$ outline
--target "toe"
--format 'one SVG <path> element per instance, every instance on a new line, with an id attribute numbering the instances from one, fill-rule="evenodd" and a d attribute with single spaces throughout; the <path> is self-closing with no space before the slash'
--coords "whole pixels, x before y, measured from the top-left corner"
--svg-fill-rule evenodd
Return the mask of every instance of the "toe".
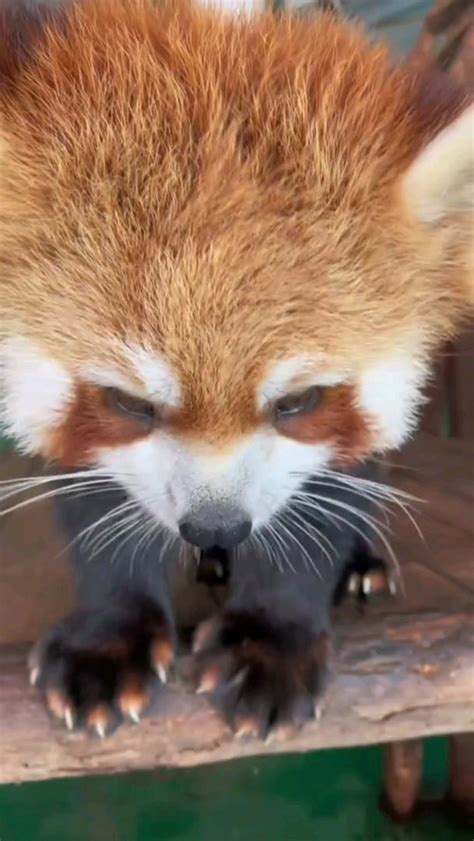
<path id="1" fill-rule="evenodd" d="M 210 654 L 205 654 L 201 655 L 198 661 L 198 667 L 197 694 L 206 693 L 211 693 L 224 686 L 236 676 L 239 671 L 239 662 L 232 651 L 216 651 Z"/>
<path id="2" fill-rule="evenodd" d="M 145 679 L 139 675 L 130 675 L 123 682 L 117 698 L 117 703 L 122 715 L 137 724 L 150 703 L 150 691 L 146 684 Z"/>
<path id="3" fill-rule="evenodd" d="M 49 688 L 45 694 L 47 707 L 52 716 L 56 719 L 63 721 L 69 729 L 73 729 L 74 723 L 74 715 L 72 705 L 65 693 L 57 689 Z"/>
<path id="4" fill-rule="evenodd" d="M 150 645 L 150 656 L 151 666 L 153 670 L 163 684 L 167 682 L 168 672 L 174 656 L 172 643 L 167 636 L 157 635 L 152 641 Z"/>
<path id="5" fill-rule="evenodd" d="M 215 617 L 200 624 L 195 633 L 192 648 L 194 654 L 199 653 L 212 646 L 217 640 L 222 628 L 222 622 L 220 618 Z"/>
<path id="6" fill-rule="evenodd" d="M 112 710 L 105 705 L 99 705 L 91 709 L 86 718 L 86 726 L 88 730 L 103 739 L 112 730 L 114 723 L 114 716 Z"/>

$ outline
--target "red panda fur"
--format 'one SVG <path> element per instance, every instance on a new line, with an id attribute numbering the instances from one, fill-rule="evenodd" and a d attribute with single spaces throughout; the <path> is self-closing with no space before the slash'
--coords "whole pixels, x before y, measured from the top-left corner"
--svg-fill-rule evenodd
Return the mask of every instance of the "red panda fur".
<path id="1" fill-rule="evenodd" d="M 250 19 L 236 19 L 177 0 L 83 0 L 32 35 L 19 61 L 15 39 L 4 39 L 1 88 L 0 267 L 2 333 L 28 337 L 78 375 L 85 360 L 122 365 L 132 377 L 120 348 L 138 343 L 163 354 L 176 371 L 185 393 L 184 409 L 171 423 L 179 434 L 226 443 L 262 422 L 255 408 L 255 390 L 269 364 L 288 355 L 318 354 L 324 368 L 359 370 L 391 347 L 404 349 L 408 337 L 421 328 L 428 346 L 453 333 L 466 307 L 465 278 L 470 268 L 464 236 L 453 237 L 449 223 L 436 237 L 416 223 L 400 198 L 400 179 L 420 150 L 461 111 L 465 96 L 431 71 L 426 75 L 407 65 L 394 65 L 385 47 L 371 43 L 358 27 L 322 14 L 312 20 L 266 14 Z M 335 429 L 345 451 L 359 454 L 370 447 L 370 434 L 344 389 L 325 413 L 301 422 L 301 441 L 333 435 L 337 399 L 345 405 Z M 96 433 L 95 395 L 81 391 L 70 414 L 76 417 L 72 444 L 70 422 L 51 444 L 52 455 L 77 462 L 80 445 Z M 123 426 L 104 438 L 110 445 L 129 440 L 132 430 Z"/>

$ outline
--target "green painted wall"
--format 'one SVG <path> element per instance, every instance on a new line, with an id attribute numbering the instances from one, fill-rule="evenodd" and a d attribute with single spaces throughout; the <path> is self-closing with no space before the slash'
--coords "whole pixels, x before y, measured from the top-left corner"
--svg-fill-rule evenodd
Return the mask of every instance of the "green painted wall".
<path id="1" fill-rule="evenodd" d="M 431 809 L 405 826 L 387 819 L 378 807 L 382 754 L 379 748 L 317 752 L 312 754 L 240 761 L 185 771 L 154 772 L 113 777 L 87 778 L 0 788 L 0 841 L 429 841 L 472 841 L 474 833 L 453 828 Z M 425 759 L 425 793 L 428 798 L 439 797 L 443 790 L 447 763 L 447 740 L 435 739 L 427 743 Z"/>

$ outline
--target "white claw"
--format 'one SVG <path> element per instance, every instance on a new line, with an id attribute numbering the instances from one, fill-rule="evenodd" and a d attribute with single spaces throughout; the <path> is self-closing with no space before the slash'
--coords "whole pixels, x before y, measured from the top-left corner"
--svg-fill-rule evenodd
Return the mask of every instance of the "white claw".
<path id="1" fill-rule="evenodd" d="M 129 715 L 133 722 L 137 724 L 140 722 L 140 716 L 137 710 L 133 708 L 129 710 Z"/>
<path id="2" fill-rule="evenodd" d="M 163 665 L 159 664 L 158 663 L 156 670 L 161 682 L 164 684 L 168 683 L 167 682 L 167 674 L 166 670 Z"/>
<path id="3" fill-rule="evenodd" d="M 354 573 L 350 576 L 348 584 L 348 590 L 351 594 L 355 594 L 357 591 L 359 587 L 359 576 L 355 573 Z"/>
<path id="4" fill-rule="evenodd" d="M 98 736 L 102 739 L 104 739 L 106 734 L 104 724 L 102 723 L 98 723 L 95 725 L 95 729 Z"/>
<path id="5" fill-rule="evenodd" d="M 250 734 L 248 727 L 244 726 L 235 732 L 235 738 L 238 739 L 243 739 L 249 736 Z"/>
<path id="6" fill-rule="evenodd" d="M 34 668 L 30 671 L 29 680 L 31 686 L 35 686 L 38 680 L 40 672 L 39 668 L 35 667 L 37 668 Z"/>
<path id="7" fill-rule="evenodd" d="M 314 709 L 314 714 L 316 722 L 320 722 L 322 715 L 322 709 L 320 705 L 319 704 L 315 704 Z"/>
<path id="8" fill-rule="evenodd" d="M 72 731 L 74 727 L 74 720 L 73 715 L 71 710 L 68 706 L 64 712 L 64 718 L 68 731 Z"/>
<path id="9" fill-rule="evenodd" d="M 392 596 L 395 596 L 397 593 L 397 586 L 395 581 L 391 578 L 389 580 L 389 591 Z"/>
<path id="10" fill-rule="evenodd" d="M 372 582 L 369 576 L 364 576 L 363 578 L 362 585 L 363 594 L 368 595 L 371 593 L 372 589 Z"/>

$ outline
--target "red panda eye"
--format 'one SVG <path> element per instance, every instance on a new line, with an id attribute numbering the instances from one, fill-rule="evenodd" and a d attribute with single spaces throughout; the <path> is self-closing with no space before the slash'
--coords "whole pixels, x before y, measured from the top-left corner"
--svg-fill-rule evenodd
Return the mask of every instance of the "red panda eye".
<path id="1" fill-rule="evenodd" d="M 134 396 L 115 388 L 110 388 L 106 390 L 107 402 L 110 408 L 117 413 L 120 413 L 150 424 L 157 418 L 157 411 L 155 406 L 147 400 Z"/>
<path id="2" fill-rule="evenodd" d="M 319 405 L 321 401 L 324 389 L 318 386 L 313 386 L 300 393 L 286 396 L 276 402 L 274 408 L 274 418 L 276 423 L 280 422 L 284 422 L 294 417 L 308 414 L 316 409 Z"/>

